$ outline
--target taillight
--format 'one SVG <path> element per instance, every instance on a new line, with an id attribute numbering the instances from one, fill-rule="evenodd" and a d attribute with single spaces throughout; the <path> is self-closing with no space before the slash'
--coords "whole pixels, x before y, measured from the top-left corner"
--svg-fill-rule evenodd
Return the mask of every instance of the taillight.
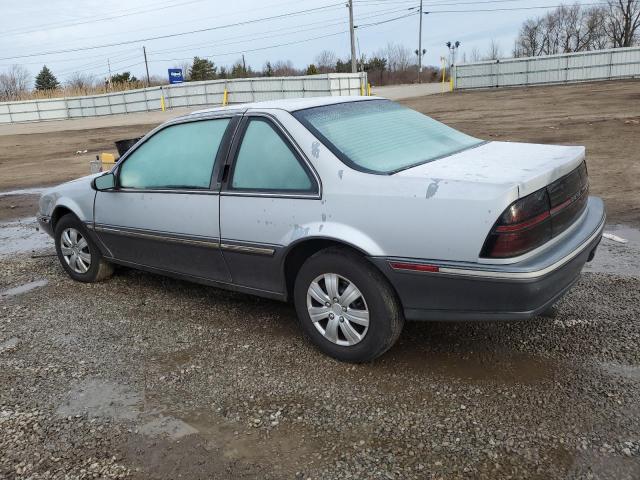
<path id="1" fill-rule="evenodd" d="M 481 257 L 494 258 L 505 258 L 518 256 L 535 249 L 568 228 L 585 209 L 588 197 L 588 179 L 584 161 L 578 168 L 544 188 L 514 202 L 502 214 L 493 227 L 485 242 L 481 252 Z"/>
<path id="2" fill-rule="evenodd" d="M 551 239 L 552 233 L 549 197 L 546 188 L 537 191 L 515 202 L 508 207 L 498 220 L 486 240 L 481 253 L 481 257 L 504 258 L 520 255 L 532 250 Z"/>

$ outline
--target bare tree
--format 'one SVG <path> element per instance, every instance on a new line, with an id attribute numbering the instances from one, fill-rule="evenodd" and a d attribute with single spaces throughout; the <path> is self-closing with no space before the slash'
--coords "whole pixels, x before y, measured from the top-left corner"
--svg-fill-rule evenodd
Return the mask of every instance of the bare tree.
<path id="1" fill-rule="evenodd" d="M 525 21 L 522 25 L 514 47 L 514 56 L 533 56 L 582 51 L 604 48 L 609 44 L 605 30 L 605 26 L 608 15 L 606 9 L 598 6 L 590 8 L 585 8 L 579 4 L 569 6 L 563 5 L 547 13 L 546 15 Z"/>
<path id="2" fill-rule="evenodd" d="M 496 39 L 492 39 L 488 48 L 486 55 L 484 56 L 484 60 L 497 60 L 501 58 L 502 57 L 502 53 L 501 48 L 497 41 L 494 40 Z"/>
<path id="3" fill-rule="evenodd" d="M 299 73 L 295 68 L 291 60 L 278 60 L 272 65 L 273 71 L 274 76 L 291 76 L 295 75 Z"/>
<path id="4" fill-rule="evenodd" d="M 605 21 L 605 30 L 614 47 L 626 47 L 633 46 L 637 40 L 640 26 L 640 0 L 608 0 L 608 14 Z"/>
<path id="5" fill-rule="evenodd" d="M 69 88 L 75 89 L 81 91 L 89 91 L 95 84 L 95 79 L 93 75 L 88 74 L 80 72 L 74 72 L 68 79 L 66 83 Z"/>
<path id="6" fill-rule="evenodd" d="M 385 56 L 387 60 L 388 69 L 393 72 L 400 72 L 408 70 L 411 65 L 411 61 L 413 57 L 410 49 L 403 45 L 389 42 L 385 49 Z"/>
<path id="7" fill-rule="evenodd" d="M 319 73 L 330 73 L 335 71 L 336 65 L 338 58 L 334 51 L 324 50 L 315 57 L 315 64 Z"/>
<path id="8" fill-rule="evenodd" d="M 5 72 L 0 74 L 0 99 L 4 101 L 18 100 L 23 95 L 27 93 L 30 82 L 30 74 L 26 69 L 19 65 L 13 65 Z"/>
<path id="9" fill-rule="evenodd" d="M 471 51 L 470 54 L 470 61 L 472 62 L 476 62 L 481 61 L 482 57 L 482 56 L 479 49 L 478 48 L 474 46 Z"/>

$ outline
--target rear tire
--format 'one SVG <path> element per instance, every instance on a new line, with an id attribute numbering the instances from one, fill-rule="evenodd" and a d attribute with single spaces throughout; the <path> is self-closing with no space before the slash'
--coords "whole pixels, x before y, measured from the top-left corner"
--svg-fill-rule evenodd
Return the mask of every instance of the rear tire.
<path id="1" fill-rule="evenodd" d="M 341 361 L 358 363 L 371 361 L 386 352 L 397 341 L 404 324 L 404 318 L 400 304 L 393 289 L 385 277 L 363 257 L 349 250 L 341 248 L 330 248 L 319 252 L 307 259 L 298 272 L 294 288 L 294 300 L 299 322 L 306 337 L 324 353 Z"/>
<path id="2" fill-rule="evenodd" d="M 69 276 L 76 281 L 91 283 L 101 281 L 111 276 L 113 272 L 113 265 L 104 259 L 99 249 L 92 239 L 83 223 L 74 214 L 66 214 L 56 222 L 54 233 L 56 252 L 62 266 Z"/>

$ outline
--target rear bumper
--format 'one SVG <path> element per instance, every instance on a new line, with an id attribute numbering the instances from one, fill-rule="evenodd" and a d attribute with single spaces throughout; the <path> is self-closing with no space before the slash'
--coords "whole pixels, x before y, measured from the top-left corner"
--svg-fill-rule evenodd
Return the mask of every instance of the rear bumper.
<path id="1" fill-rule="evenodd" d="M 590 196 L 585 214 L 572 229 L 555 244 L 541 253 L 517 263 L 505 265 L 491 265 L 475 263 L 423 261 L 427 264 L 439 266 L 439 272 L 420 272 L 392 269 L 388 261 L 421 263 L 414 259 L 370 257 L 391 282 L 399 296 L 407 319 L 414 320 L 513 320 L 530 318 L 546 310 L 565 294 L 578 279 L 584 264 L 592 258 L 602 235 L 606 216 L 602 199 Z"/>

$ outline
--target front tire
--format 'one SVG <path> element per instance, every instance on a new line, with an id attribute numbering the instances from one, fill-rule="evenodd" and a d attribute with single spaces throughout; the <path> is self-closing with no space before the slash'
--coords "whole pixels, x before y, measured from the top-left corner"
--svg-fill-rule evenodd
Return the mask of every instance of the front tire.
<path id="1" fill-rule="evenodd" d="M 89 283 L 98 282 L 111 276 L 113 272 L 113 265 L 104 260 L 99 249 L 90 236 L 85 226 L 75 215 L 67 214 L 60 218 L 56 223 L 54 233 L 56 252 L 62 266 L 69 276 L 75 280 Z"/>
<path id="2" fill-rule="evenodd" d="M 385 277 L 360 255 L 343 248 L 330 248 L 316 253 L 303 264 L 295 280 L 294 300 L 298 318 L 305 336 L 325 354 L 342 361 L 357 363 L 371 361 L 386 352 L 397 340 L 403 328 L 404 318 L 400 304 L 394 291 Z"/>

